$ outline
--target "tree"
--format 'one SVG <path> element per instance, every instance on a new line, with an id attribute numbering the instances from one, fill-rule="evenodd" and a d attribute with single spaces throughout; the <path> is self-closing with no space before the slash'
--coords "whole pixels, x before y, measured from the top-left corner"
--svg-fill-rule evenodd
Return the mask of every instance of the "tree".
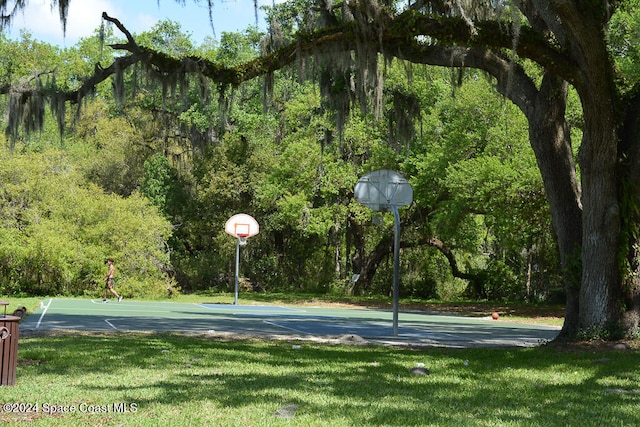
<path id="1" fill-rule="evenodd" d="M 528 119 L 530 139 L 544 182 L 558 243 L 567 292 L 567 311 L 563 334 L 571 337 L 581 330 L 599 334 L 617 330 L 629 335 L 635 333 L 640 321 L 640 263 L 638 259 L 640 206 L 640 89 L 637 79 L 620 82 L 610 49 L 607 29 L 611 17 L 632 3 L 623 1 L 539 0 L 489 3 L 482 1 L 475 2 L 417 1 L 402 9 L 395 1 L 356 1 L 333 4 L 319 0 L 309 2 L 305 19 L 299 21 L 295 37 L 282 40 L 261 58 L 230 68 L 193 57 L 177 59 L 138 45 L 120 21 L 104 14 L 104 19 L 115 24 L 127 37 L 127 42 L 111 46 L 130 54 L 117 58 L 110 67 L 98 70 L 77 90 L 57 93 L 58 99 L 76 100 L 87 94 L 96 83 L 136 63 L 143 63 L 156 72 L 172 75 L 196 73 L 223 87 L 232 87 L 258 76 L 267 75 L 305 57 L 331 56 L 332 63 L 348 67 L 333 67 L 331 75 L 319 73 L 324 95 L 348 101 L 333 103 L 344 111 L 351 100 L 363 106 L 381 82 L 377 76 L 378 54 L 410 62 L 455 67 L 472 67 L 485 70 L 496 79 L 496 89 L 520 108 Z M 569 86 L 576 89 L 584 118 L 578 163 L 580 168 L 579 182 L 565 113 Z M 343 84 L 352 77 L 356 84 L 352 91 Z M 354 53 L 353 57 L 339 56 L 340 52 Z"/>
<path id="2" fill-rule="evenodd" d="M 104 267 L 102 263 L 105 258 L 112 257 L 118 260 L 121 282 L 118 287 L 126 295 L 166 295 L 166 274 L 169 267 L 169 256 L 166 250 L 166 243 L 171 233 L 171 226 L 145 198 L 135 194 L 125 199 L 115 194 L 105 194 L 101 188 L 88 182 L 69 161 L 68 154 L 50 149 L 42 153 L 8 154 L 3 147 L 0 151 L 0 181 L 4 184 L 0 198 L 0 293 L 29 293 L 37 295 L 100 295 Z"/>
<path id="3" fill-rule="evenodd" d="M 553 276 L 544 276 L 545 286 L 534 285 L 543 270 L 555 270 L 556 263 L 546 261 L 546 254 L 558 255 L 552 238 L 550 218 L 539 171 L 528 143 L 526 119 L 516 107 L 491 90 L 490 84 L 478 70 L 467 70 L 460 86 L 456 83 L 455 96 L 437 95 L 423 121 L 423 136 L 417 137 L 403 163 L 414 188 L 414 206 L 419 209 L 422 218 L 414 223 L 416 230 L 427 230 L 428 243 L 437 249 L 451 262 L 454 275 L 468 281 L 467 295 L 493 299 L 502 298 L 516 300 L 548 294 L 548 287 L 554 286 Z M 498 267 L 522 279 L 511 280 L 494 273 Z M 420 237 L 408 235 L 413 240 L 420 241 Z"/>

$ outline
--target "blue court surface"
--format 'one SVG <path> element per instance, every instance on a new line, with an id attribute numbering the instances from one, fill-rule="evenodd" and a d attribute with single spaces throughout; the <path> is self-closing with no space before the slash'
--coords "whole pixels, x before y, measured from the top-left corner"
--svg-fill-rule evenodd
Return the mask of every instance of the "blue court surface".
<path id="1" fill-rule="evenodd" d="M 398 334 L 394 335 L 392 310 L 377 309 L 337 308 L 302 306 L 235 305 L 229 304 L 150 302 L 127 300 L 118 303 L 114 299 L 105 304 L 100 300 L 51 298 L 42 301 L 40 308 L 23 320 L 19 328 L 25 333 L 51 331 L 95 331 L 176 332 L 206 334 L 221 336 L 256 336 L 276 338 L 313 339 L 321 340 L 357 339 L 361 342 L 408 345 L 462 347 L 495 346 L 534 346 L 542 344 L 554 338 L 561 329 L 553 326 L 512 323 L 507 321 L 444 315 L 414 311 L 400 311 L 398 318 Z"/>

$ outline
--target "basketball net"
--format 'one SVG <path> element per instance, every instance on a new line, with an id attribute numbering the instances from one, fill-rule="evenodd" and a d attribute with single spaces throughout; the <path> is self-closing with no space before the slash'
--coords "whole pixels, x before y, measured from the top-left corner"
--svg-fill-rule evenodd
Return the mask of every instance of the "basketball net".
<path id="1" fill-rule="evenodd" d="M 239 224 L 235 224 L 234 230 L 236 235 L 238 239 L 239 246 L 243 246 L 247 244 L 247 237 L 249 236 L 250 232 L 250 225 L 248 224 L 238 223 Z"/>

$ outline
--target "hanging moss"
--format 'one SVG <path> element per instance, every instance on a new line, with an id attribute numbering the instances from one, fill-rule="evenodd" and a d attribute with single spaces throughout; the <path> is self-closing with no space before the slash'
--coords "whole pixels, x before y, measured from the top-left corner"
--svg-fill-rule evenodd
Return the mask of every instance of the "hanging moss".
<path id="1" fill-rule="evenodd" d="M 56 119 L 57 125 L 60 136 L 61 138 L 65 130 L 66 120 L 66 101 L 63 97 L 56 93 L 54 93 L 51 98 L 49 102 L 50 108 L 53 115 Z"/>
<path id="2" fill-rule="evenodd" d="M 4 32 L 5 28 L 9 27 L 17 15 L 23 12 L 29 2 L 26 0 L 13 0 L 15 1 L 0 0 L 0 32 Z M 58 7 L 60 22 L 63 28 L 63 33 L 66 33 L 67 18 L 70 0 L 52 0 L 52 8 Z"/>
<path id="3" fill-rule="evenodd" d="M 124 105 L 125 101 L 126 94 L 126 90 L 124 80 L 124 70 L 119 66 L 117 65 L 115 73 L 112 79 L 112 84 L 114 96 L 115 101 L 120 105 Z"/>
<path id="4" fill-rule="evenodd" d="M 39 76 L 33 79 L 35 84 L 33 88 L 21 89 L 23 90 L 15 89 L 9 93 L 7 126 L 5 133 L 10 142 L 11 149 L 13 149 L 21 131 L 27 134 L 37 131 L 42 131 L 44 123 L 44 118 L 46 103 L 43 94 L 43 85 Z"/>
<path id="5" fill-rule="evenodd" d="M 493 28 L 480 21 L 503 14 L 502 4 L 483 0 L 455 0 L 448 2 L 417 2 L 407 5 L 407 11 L 399 15 L 392 8 L 397 7 L 396 2 L 385 0 L 371 1 L 345 1 L 336 6 L 331 2 L 324 2 L 321 10 L 310 11 L 304 18 L 304 24 L 296 33 L 296 41 L 285 36 L 276 23 L 272 23 L 269 35 L 264 40 L 262 57 L 233 68 L 224 67 L 202 58 L 192 57 L 178 58 L 137 45 L 132 36 L 118 20 L 103 13 L 103 23 L 115 24 L 127 39 L 127 43 L 112 45 L 116 49 L 130 52 L 129 56 L 120 57 L 107 69 L 97 69 L 79 91 L 55 95 L 53 88 L 48 95 L 28 91 L 15 92 L 10 103 L 8 133 L 15 141 L 20 131 L 28 132 L 41 129 L 44 97 L 48 96 L 60 129 L 64 129 L 65 100 L 78 103 L 100 83 L 111 76 L 115 100 L 123 105 L 127 96 L 135 95 L 139 83 L 144 80 L 161 86 L 163 103 L 167 103 L 169 97 L 186 97 L 191 86 L 198 85 L 203 104 L 210 102 L 211 84 L 215 85 L 220 98 L 219 102 L 221 115 L 218 122 L 221 130 L 225 128 L 229 102 L 225 97 L 233 96 L 233 90 L 243 82 L 259 76 L 264 76 L 263 106 L 267 108 L 273 87 L 274 71 L 291 64 L 295 58 L 299 79 L 318 79 L 324 109 L 334 114 L 340 136 L 354 105 L 380 119 L 383 113 L 384 74 L 381 67 L 386 58 L 396 57 L 398 52 L 385 52 L 384 46 L 394 45 L 388 38 L 402 39 L 412 43 L 418 33 L 433 34 L 428 43 L 451 43 L 462 34 L 471 38 L 504 37 L 504 28 L 497 24 Z M 394 96 L 393 118 L 390 133 L 404 141 L 411 137 L 412 106 L 405 103 L 406 99 Z M 135 64 L 131 83 L 126 83 L 132 93 L 126 94 L 124 72 Z M 57 0 L 61 16 L 65 18 L 69 1 Z M 445 19 L 428 18 L 433 8 Z M 520 32 L 513 37 L 513 50 L 517 46 Z M 6 2 L 0 1 L 0 13 L 6 6 Z M 104 24 L 99 35 L 104 38 Z M 479 36 L 476 27 L 481 30 Z"/>
<path id="6" fill-rule="evenodd" d="M 415 134 L 415 128 L 414 123 L 420 118 L 421 108 L 419 100 L 415 95 L 397 89 L 391 90 L 392 102 L 392 108 L 389 119 L 389 138 L 390 142 L 396 143 L 399 150 L 403 147 L 408 148 L 410 142 Z"/>

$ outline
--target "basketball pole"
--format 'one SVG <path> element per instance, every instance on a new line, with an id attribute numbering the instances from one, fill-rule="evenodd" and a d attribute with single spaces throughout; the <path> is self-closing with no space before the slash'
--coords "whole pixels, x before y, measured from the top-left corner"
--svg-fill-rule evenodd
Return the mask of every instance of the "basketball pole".
<path id="1" fill-rule="evenodd" d="M 240 243 L 240 237 L 237 238 L 236 249 L 235 271 L 235 277 L 234 298 L 234 305 L 238 305 L 238 299 L 239 277 L 239 265 Z"/>
<path id="2" fill-rule="evenodd" d="M 399 263 L 400 241 L 400 220 L 398 208 L 395 204 L 390 205 L 394 215 L 394 260 L 393 297 L 393 336 L 398 336 L 398 328 L 399 298 Z"/>

